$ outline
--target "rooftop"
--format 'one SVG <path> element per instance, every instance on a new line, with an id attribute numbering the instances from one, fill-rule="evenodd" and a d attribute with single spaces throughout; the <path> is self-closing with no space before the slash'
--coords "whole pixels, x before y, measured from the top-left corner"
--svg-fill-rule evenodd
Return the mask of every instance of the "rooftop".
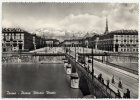
<path id="1" fill-rule="evenodd" d="M 2 31 L 3 33 L 8 32 L 27 32 L 25 30 L 18 28 L 2 28 Z"/>
<path id="2" fill-rule="evenodd" d="M 134 30 L 115 30 L 117 31 L 112 31 L 107 34 L 104 34 L 99 37 L 100 39 L 107 38 L 113 38 L 114 35 L 138 35 L 138 31 Z"/>
<path id="3" fill-rule="evenodd" d="M 115 30 L 117 31 L 112 31 L 107 34 L 120 35 L 138 35 L 138 31 L 136 30 Z"/>

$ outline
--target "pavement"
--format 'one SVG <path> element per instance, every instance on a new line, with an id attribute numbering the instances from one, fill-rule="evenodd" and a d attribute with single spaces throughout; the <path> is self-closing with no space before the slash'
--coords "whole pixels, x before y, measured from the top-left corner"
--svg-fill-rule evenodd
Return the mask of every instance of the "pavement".
<path id="1" fill-rule="evenodd" d="M 127 93 L 126 92 L 127 87 L 130 91 L 130 94 L 131 98 L 138 98 L 138 84 L 139 76 L 129 72 L 122 70 L 106 64 L 101 62 L 99 62 L 95 60 L 94 61 L 94 73 L 97 77 L 101 72 L 104 79 L 104 81 L 105 85 L 107 81 L 105 80 L 110 80 L 110 88 L 116 92 L 117 93 L 118 88 L 120 92 L 122 97 L 123 97 L 123 93 Z M 122 89 L 118 87 L 119 80 L 121 80 L 123 85 L 123 88 Z M 71 52 L 72 50 L 71 54 L 74 58 L 75 54 L 75 48 L 71 48 Z M 84 47 L 84 52 L 89 53 L 91 52 L 91 49 L 85 48 Z M 114 76 L 115 84 L 111 83 L 111 81 L 114 74 Z M 79 47 L 79 50 L 77 47 L 77 52 L 83 52 L 81 47 L 80 49 Z M 92 69 L 91 64 L 89 64 L 90 68 L 90 72 Z"/>
<path id="2" fill-rule="evenodd" d="M 131 98 L 137 98 L 138 96 L 138 75 L 133 74 L 122 70 L 117 68 L 115 68 L 111 66 L 105 64 L 94 60 L 94 71 L 96 76 L 98 76 L 101 72 L 102 74 L 102 75 L 105 81 L 105 85 L 106 84 L 106 80 L 108 80 L 109 78 L 110 82 L 110 88 L 116 92 L 117 92 L 118 88 L 121 93 L 121 95 L 122 97 L 124 92 L 125 93 L 127 88 L 130 90 L 131 94 Z M 123 86 L 123 88 L 122 89 L 117 87 L 119 86 L 118 85 L 119 79 L 121 79 Z M 111 83 L 111 80 L 113 76 L 114 75 L 115 84 Z M 90 72 L 91 70 L 91 66 L 93 65 L 89 64 L 90 68 Z"/>

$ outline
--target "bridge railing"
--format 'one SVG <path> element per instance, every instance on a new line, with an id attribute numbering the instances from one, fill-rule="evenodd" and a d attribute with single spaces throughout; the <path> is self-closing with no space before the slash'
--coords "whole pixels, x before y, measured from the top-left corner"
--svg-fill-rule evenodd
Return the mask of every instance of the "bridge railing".
<path id="1" fill-rule="evenodd" d="M 119 98 L 116 92 L 111 89 L 105 85 L 105 84 L 98 80 L 96 76 L 93 76 L 93 80 L 92 78 L 92 74 L 88 73 L 84 67 L 82 66 L 83 65 L 78 62 L 76 62 L 76 67 L 76 68 L 82 72 L 85 76 L 92 84 L 93 88 L 93 92 L 96 97 L 99 98 L 105 97 L 106 98 Z M 72 66 L 74 66 L 75 64 L 75 59 L 71 56 L 66 54 L 67 57 L 70 61 L 71 59 Z"/>

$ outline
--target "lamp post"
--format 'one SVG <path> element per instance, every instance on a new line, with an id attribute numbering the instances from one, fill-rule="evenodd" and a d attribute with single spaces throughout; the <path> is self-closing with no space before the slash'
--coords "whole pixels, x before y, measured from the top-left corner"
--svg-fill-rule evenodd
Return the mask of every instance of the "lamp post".
<path id="1" fill-rule="evenodd" d="M 94 75 L 93 63 L 93 45 L 92 47 L 92 80 Z"/>
<path id="2" fill-rule="evenodd" d="M 83 57 L 82 57 L 84 61 L 84 65 L 85 67 L 85 62 L 84 51 L 84 39 L 83 42 Z"/>
<path id="3" fill-rule="evenodd" d="M 69 47 L 69 56 L 70 54 L 70 45 Z"/>
<path id="4" fill-rule="evenodd" d="M 75 49 L 75 65 L 76 63 L 76 45 L 74 45 Z"/>
<path id="5" fill-rule="evenodd" d="M 72 65 L 72 73 L 76 73 L 76 67 L 75 69 L 76 65 L 76 45 L 74 43 L 75 51 L 75 62 L 73 67 Z"/>

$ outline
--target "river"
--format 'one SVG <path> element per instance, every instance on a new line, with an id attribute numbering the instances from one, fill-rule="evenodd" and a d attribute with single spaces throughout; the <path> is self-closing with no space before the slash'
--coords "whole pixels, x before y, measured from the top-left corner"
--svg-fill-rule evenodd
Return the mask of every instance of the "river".
<path id="1" fill-rule="evenodd" d="M 2 67 L 2 94 L 3 98 L 43 98 L 82 98 L 83 96 L 81 91 L 79 90 L 81 89 L 74 89 L 70 88 L 70 77 L 66 75 L 66 73 L 64 70 L 63 64 L 3 64 Z"/>

